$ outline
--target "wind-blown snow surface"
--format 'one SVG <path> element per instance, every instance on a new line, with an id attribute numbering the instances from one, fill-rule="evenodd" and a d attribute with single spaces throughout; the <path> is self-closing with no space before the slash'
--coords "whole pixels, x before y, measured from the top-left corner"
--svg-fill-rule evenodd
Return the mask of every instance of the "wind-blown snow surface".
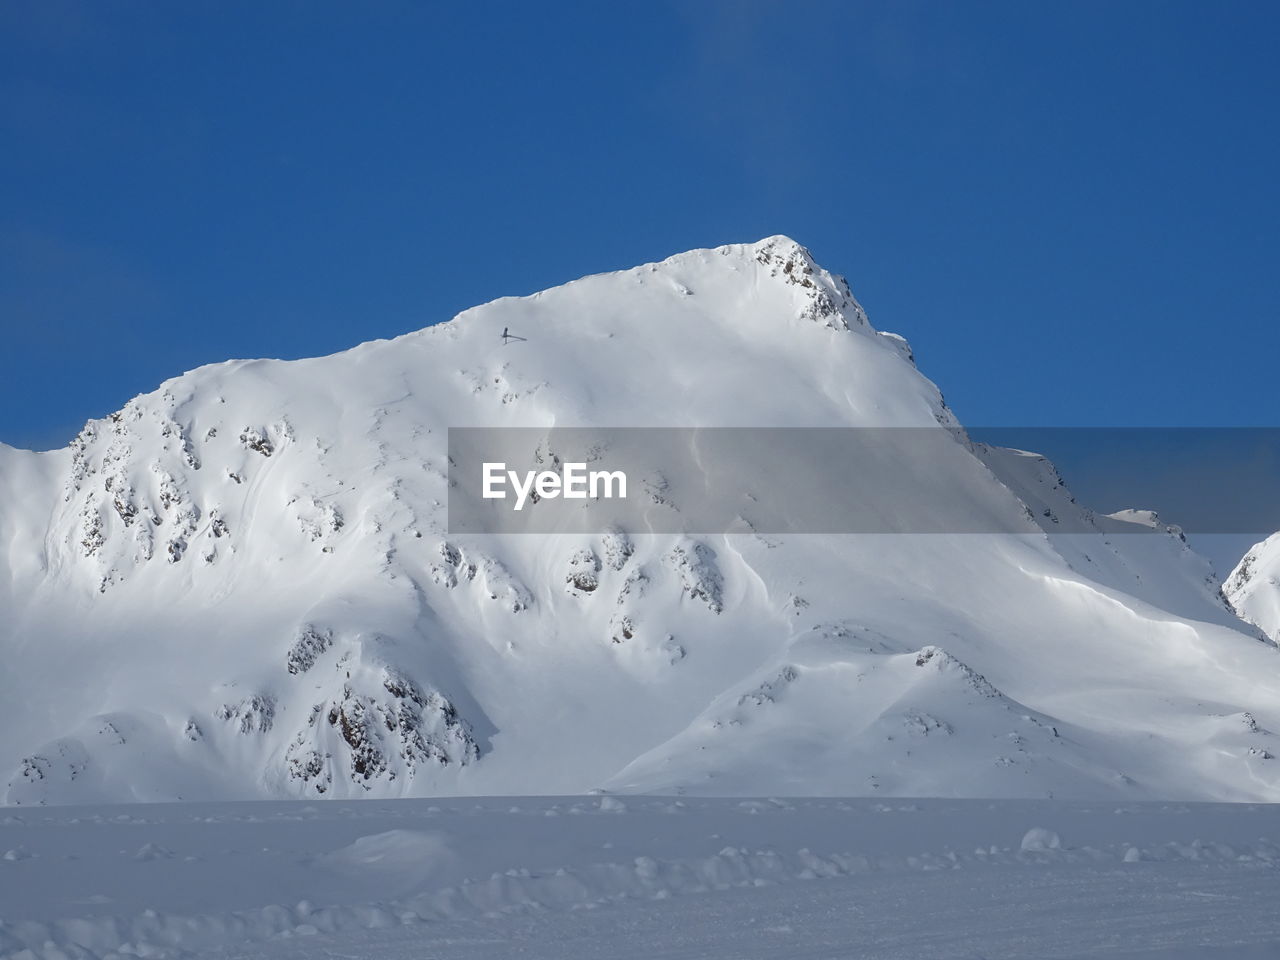
<path id="1" fill-rule="evenodd" d="M 1124 802 L 642 798 L 594 797 L 307 803 L 302 801 L 10 810 L 0 823 L 0 959 L 151 957 L 268 958 L 489 958 L 514 956 L 560 960 L 670 957 L 703 960 L 786 957 L 892 960 L 942 958 L 1136 957 L 1187 960 L 1280 957 L 1280 921 L 1268 898 L 1280 858 L 1280 806 Z"/>
<path id="2" fill-rule="evenodd" d="M 954 510 L 985 510 L 1026 535 L 676 537 L 621 531 L 605 536 L 448 537 L 445 525 L 448 426 L 954 426 L 953 418 L 900 337 L 875 332 L 845 286 L 785 237 L 693 253 L 473 309 L 447 323 L 317 360 L 231 362 L 191 371 L 84 429 L 68 450 L 41 455 L 0 447 L 0 703 L 0 785 L 9 804 L 186 799 L 580 793 L 595 788 L 646 793 L 1278 799 L 1280 776 L 1272 730 L 1280 730 L 1277 651 L 1227 609 L 1208 566 L 1173 533 L 1121 536 L 1150 517 L 1092 518 L 1074 503 L 1049 464 L 1035 455 L 968 446 L 960 476 L 916 477 Z M 1068 516 L 1096 525 L 1096 535 L 1046 536 L 1033 522 Z M 527 340 L 502 344 L 504 327 Z"/>

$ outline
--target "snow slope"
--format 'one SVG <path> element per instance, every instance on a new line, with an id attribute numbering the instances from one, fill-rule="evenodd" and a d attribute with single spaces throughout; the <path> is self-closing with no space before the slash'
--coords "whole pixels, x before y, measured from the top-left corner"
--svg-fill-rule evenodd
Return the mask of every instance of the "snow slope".
<path id="1" fill-rule="evenodd" d="M 0 785 L 9 804 L 142 800 L 580 793 L 591 789 L 716 794 L 1140 797 L 1251 800 L 1280 798 L 1273 730 L 1280 730 L 1276 650 L 1228 609 L 1208 566 L 1180 539 L 1142 514 L 1097 518 L 1075 502 L 1046 460 L 958 441 L 950 472 L 900 477 L 940 510 L 991 516 L 1020 535 L 690 536 L 641 534 L 449 537 L 446 428 L 461 426 L 957 426 L 935 386 L 917 371 L 903 339 L 874 331 L 846 286 L 790 239 L 777 237 L 674 258 L 467 310 L 450 322 L 320 359 L 233 361 L 183 374 L 84 429 L 68 450 L 40 455 L 0 447 L 0 703 Z M 1050 534 L 1058 519 L 1095 534 Z M 527 339 L 503 346 L 504 327 Z"/>
<path id="2" fill-rule="evenodd" d="M 1038 957 L 1255 958 L 1280 956 L 1280 920 L 1264 901 L 1280 860 L 1280 809 L 1272 805 L 1001 801 L 640 798 L 595 797 L 422 800 L 353 803 L 259 802 L 11 810 L 0 821 L 0 959 L 145 957 L 306 958 L 536 957 L 559 960 L 602 957 L 766 958 L 1021 958 Z"/>

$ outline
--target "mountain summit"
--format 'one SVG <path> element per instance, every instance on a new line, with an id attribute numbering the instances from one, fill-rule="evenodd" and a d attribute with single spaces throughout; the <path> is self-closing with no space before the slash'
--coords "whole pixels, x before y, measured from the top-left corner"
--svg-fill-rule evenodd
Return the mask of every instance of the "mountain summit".
<path id="1" fill-rule="evenodd" d="M 447 427 L 959 427 L 902 338 L 875 330 L 847 287 L 791 239 L 776 236 L 755 244 L 724 246 L 469 309 L 449 322 L 319 359 L 233 361 L 192 370 L 85 427 L 67 449 L 41 455 L 0 446 L 0 701 L 0 788 L 9 804 L 214 798 L 576 793 L 591 790 L 704 793 L 1280 799 L 1280 767 L 1271 730 L 1280 729 L 1276 652 L 1227 609 L 1209 568 L 1173 533 L 1125 537 L 1075 503 L 1042 457 L 968 443 L 958 429 L 954 471 L 914 479 L 937 490 L 938 511 L 985 511 L 1014 525 L 1047 510 L 1097 528 L 1097 534 L 852 536 L 658 535 L 630 528 L 589 535 L 450 536 Z"/>

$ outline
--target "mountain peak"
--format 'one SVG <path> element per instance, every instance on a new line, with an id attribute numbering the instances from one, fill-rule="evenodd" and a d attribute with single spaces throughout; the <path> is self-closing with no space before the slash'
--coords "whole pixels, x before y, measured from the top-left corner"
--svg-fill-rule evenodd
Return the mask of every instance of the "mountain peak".
<path id="1" fill-rule="evenodd" d="M 812 267 L 818 266 L 807 248 L 792 238 L 783 234 L 776 234 L 762 239 L 749 246 L 757 252 L 803 259 Z"/>
<path id="2" fill-rule="evenodd" d="M 849 329 L 851 325 L 869 327 L 865 312 L 854 298 L 847 282 L 843 277 L 832 274 L 817 264 L 809 250 L 785 235 L 775 235 L 753 244 L 754 258 L 768 273 L 770 277 L 795 286 L 803 292 L 806 302 L 802 310 L 802 316 L 838 329 Z"/>
<path id="3" fill-rule="evenodd" d="M 792 289 L 800 318 L 818 322 L 833 329 L 870 328 L 865 312 L 855 299 L 845 278 L 831 273 L 818 264 L 809 249 L 786 235 L 777 234 L 752 243 L 730 244 L 710 249 L 697 249 L 673 256 L 660 264 L 651 264 L 648 269 L 657 270 L 670 265 L 680 274 L 692 264 L 715 264 L 717 255 L 745 262 L 757 270 L 752 279 L 768 278 Z"/>

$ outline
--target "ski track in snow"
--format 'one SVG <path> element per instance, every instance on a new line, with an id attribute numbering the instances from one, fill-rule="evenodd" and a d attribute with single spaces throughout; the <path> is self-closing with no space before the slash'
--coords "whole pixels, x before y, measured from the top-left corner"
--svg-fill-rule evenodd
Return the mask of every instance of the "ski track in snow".
<path id="1" fill-rule="evenodd" d="M 339 803 L 272 802 L 10 809 L 0 818 L 0 959 L 216 956 L 220 958 L 597 957 L 1146 957 L 1280 957 L 1280 919 L 1270 907 L 1280 855 L 1280 808 L 1267 805 L 872 799 L 696 799 L 600 796 Z"/>

